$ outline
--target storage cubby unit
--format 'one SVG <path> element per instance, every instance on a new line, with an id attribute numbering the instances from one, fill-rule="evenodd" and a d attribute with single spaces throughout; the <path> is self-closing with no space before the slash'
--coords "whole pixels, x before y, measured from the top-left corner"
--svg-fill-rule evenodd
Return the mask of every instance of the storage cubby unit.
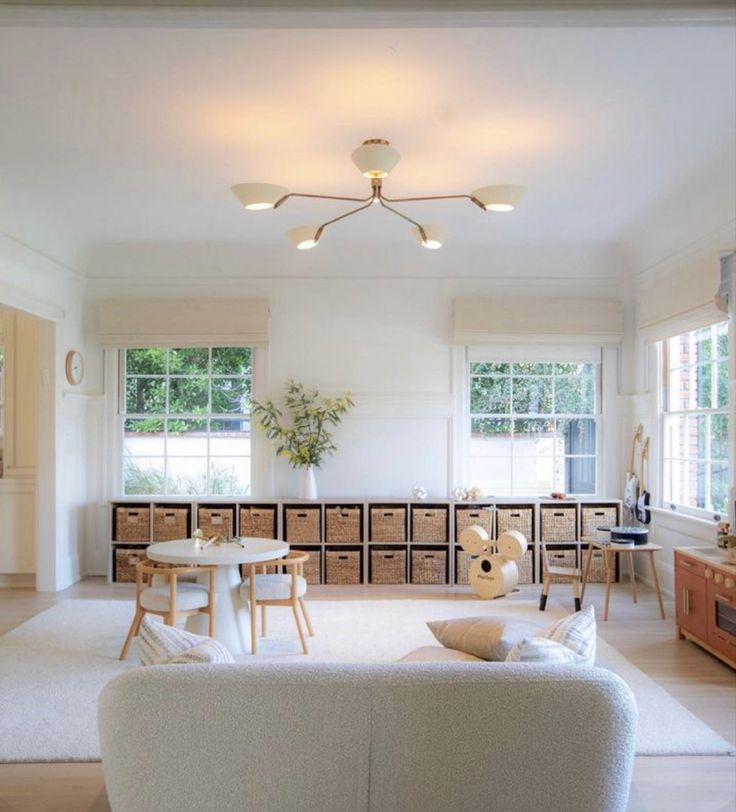
<path id="1" fill-rule="evenodd" d="M 411 505 L 411 539 L 413 543 L 423 543 L 447 544 L 449 539 L 449 513 L 448 505 L 434 504 Z"/>
<path id="2" fill-rule="evenodd" d="M 224 535 L 231 538 L 235 533 L 236 528 L 235 523 L 236 509 L 234 504 L 211 505 L 199 505 L 197 509 L 196 528 L 200 529 L 207 537 Z"/>
<path id="3" fill-rule="evenodd" d="M 318 505 L 284 505 L 283 510 L 284 518 L 283 522 L 284 532 L 284 540 L 291 544 L 319 544 L 322 540 L 322 508 Z"/>
<path id="4" fill-rule="evenodd" d="M 114 548 L 112 560 L 112 581 L 122 583 L 133 583 L 136 579 L 136 568 L 138 564 L 147 560 L 146 551 L 146 547 L 139 545 L 136 547 L 128 547 L 118 546 Z"/>
<path id="5" fill-rule="evenodd" d="M 269 538 L 278 538 L 278 513 L 276 505 L 251 504 L 245 505 L 240 504 L 239 509 L 238 535 L 246 537 Z"/>
<path id="6" fill-rule="evenodd" d="M 337 548 L 337 549 L 325 548 L 325 583 L 333 585 L 358 585 L 362 583 L 362 549 Z"/>
<path id="7" fill-rule="evenodd" d="M 325 505 L 325 543 L 330 544 L 342 543 L 347 544 L 360 544 L 363 540 L 363 508 L 361 504 L 333 505 Z"/>
<path id="8" fill-rule="evenodd" d="M 405 584 L 407 580 L 407 554 L 406 547 L 379 547 L 373 546 L 370 551 L 369 562 L 369 580 L 371 584 Z"/>
<path id="9" fill-rule="evenodd" d="M 408 499 L 322 499 L 311 501 L 291 499 L 204 498 L 188 500 L 178 497 L 151 499 L 132 497 L 111 501 L 108 526 L 111 551 L 108 574 L 112 580 L 117 576 L 116 550 L 135 548 L 143 552 L 149 543 L 190 537 L 199 525 L 207 535 L 231 534 L 241 536 L 284 539 L 295 549 L 303 549 L 311 554 L 307 567 L 309 583 L 336 584 L 404 583 L 409 584 L 440 583 L 467 588 L 468 560 L 457 541 L 462 529 L 476 523 L 490 530 L 490 552 L 495 552 L 494 542 L 505 530 L 519 530 L 527 539 L 530 549 L 518 564 L 520 584 L 541 583 L 543 564 L 539 540 L 574 548 L 578 567 L 584 563 L 579 546 L 596 527 L 617 523 L 621 515 L 621 501 L 598 498 L 583 498 L 566 500 L 497 498 L 468 503 L 440 498 L 425 502 Z M 594 553 L 590 581 L 605 580 L 602 553 Z M 397 552 L 396 559 L 373 557 L 373 550 Z M 402 560 L 404 581 L 395 580 Z M 426 553 L 441 553 L 435 557 L 421 555 Z M 120 559 L 123 568 L 127 552 Z M 347 558 L 335 557 L 345 551 Z"/>

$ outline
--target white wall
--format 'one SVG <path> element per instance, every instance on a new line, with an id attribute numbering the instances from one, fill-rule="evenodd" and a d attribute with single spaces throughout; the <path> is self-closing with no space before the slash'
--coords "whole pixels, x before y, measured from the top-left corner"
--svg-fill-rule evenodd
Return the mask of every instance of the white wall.
<path id="1" fill-rule="evenodd" d="M 96 431 L 102 420 L 104 402 L 102 396 L 102 355 L 85 326 L 84 278 L 9 238 L 0 236 L 0 303 L 39 317 L 38 413 L 36 503 L 36 586 L 46 592 L 62 589 L 74 582 L 86 571 L 87 541 L 97 547 L 97 534 L 89 532 L 94 520 L 95 487 L 104 488 L 102 480 L 91 483 L 88 472 L 97 470 L 96 458 L 100 450 L 95 444 Z M 86 380 L 78 389 L 65 382 L 64 362 L 67 351 L 72 348 L 83 350 L 87 364 Z"/>

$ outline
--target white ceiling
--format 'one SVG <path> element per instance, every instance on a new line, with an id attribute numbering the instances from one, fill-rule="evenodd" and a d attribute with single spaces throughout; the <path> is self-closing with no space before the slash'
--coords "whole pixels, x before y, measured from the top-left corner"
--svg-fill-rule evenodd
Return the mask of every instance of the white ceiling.
<path id="1" fill-rule="evenodd" d="M 282 244 L 287 228 L 336 216 L 343 204 L 290 201 L 276 212 L 244 212 L 228 189 L 233 183 L 249 180 L 274 182 L 301 191 L 367 196 L 369 187 L 350 161 L 350 151 L 367 137 L 388 137 L 404 157 L 385 184 L 386 194 L 395 196 L 466 192 L 489 183 L 520 183 L 530 187 L 522 206 L 512 215 L 488 215 L 465 202 L 414 204 L 404 209 L 417 220 L 446 223 L 452 232 L 447 245 L 492 246 L 615 243 L 710 163 L 719 160 L 724 176 L 733 182 L 736 105 L 736 49 L 732 27 L 554 28 L 326 30 L 175 28 L 12 27 L 0 28 L 0 230 L 61 261 L 81 268 L 104 247 L 194 243 L 254 247 Z M 373 209 L 328 231 L 336 245 L 398 244 L 410 239 L 405 223 Z"/>

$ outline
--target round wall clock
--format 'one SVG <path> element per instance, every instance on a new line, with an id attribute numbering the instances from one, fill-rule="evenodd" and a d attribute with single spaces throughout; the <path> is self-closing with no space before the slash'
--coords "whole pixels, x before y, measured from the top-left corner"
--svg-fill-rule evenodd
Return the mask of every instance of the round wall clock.
<path id="1" fill-rule="evenodd" d="M 66 377 L 68 381 L 71 385 L 78 385 L 82 382 L 84 375 L 84 359 L 80 351 L 74 350 L 70 350 L 66 356 L 66 361 L 65 365 Z"/>

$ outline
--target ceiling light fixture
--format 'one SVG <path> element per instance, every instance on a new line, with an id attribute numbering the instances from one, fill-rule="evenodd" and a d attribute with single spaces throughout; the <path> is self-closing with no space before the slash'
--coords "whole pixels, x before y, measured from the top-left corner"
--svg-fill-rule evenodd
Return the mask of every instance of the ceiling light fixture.
<path id="1" fill-rule="evenodd" d="M 261 210 L 278 208 L 291 197 L 357 202 L 362 205 L 319 225 L 300 226 L 289 231 L 288 235 L 297 249 L 304 250 L 315 247 L 327 227 L 377 203 L 411 224 L 415 235 L 421 245 L 429 249 L 439 249 L 448 235 L 447 229 L 439 225 L 422 225 L 391 206 L 392 203 L 416 202 L 440 200 L 467 199 L 485 211 L 508 212 L 514 209 L 525 192 L 525 187 L 516 185 L 499 185 L 483 187 L 468 194 L 440 195 L 402 198 L 388 198 L 383 193 L 383 180 L 397 164 L 400 158 L 399 152 L 384 139 L 370 139 L 354 150 L 351 157 L 362 174 L 371 180 L 371 195 L 364 198 L 291 192 L 284 187 L 266 183 L 241 183 L 232 187 L 233 192 L 247 210 Z"/>

